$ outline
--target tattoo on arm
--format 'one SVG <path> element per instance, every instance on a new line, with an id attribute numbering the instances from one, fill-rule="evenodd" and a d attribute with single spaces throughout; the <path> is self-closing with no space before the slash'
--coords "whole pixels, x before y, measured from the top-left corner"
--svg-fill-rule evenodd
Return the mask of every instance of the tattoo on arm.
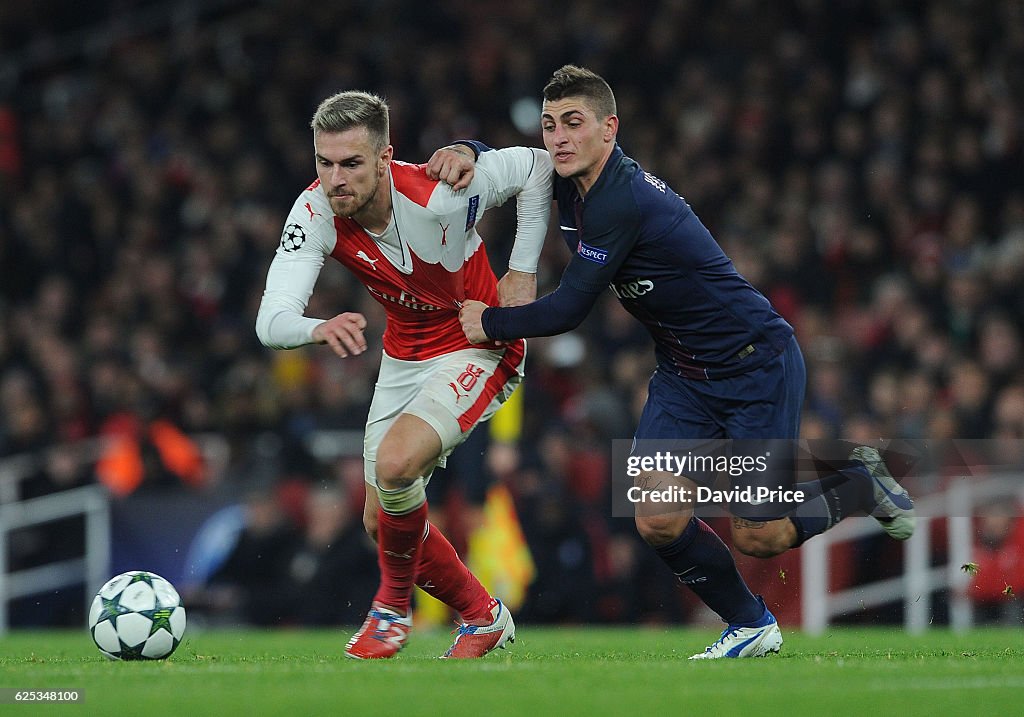
<path id="1" fill-rule="evenodd" d="M 733 517 L 732 521 L 735 528 L 761 529 L 767 524 L 763 521 L 753 521 L 737 517 Z"/>
<path id="2" fill-rule="evenodd" d="M 661 486 L 661 481 L 659 480 L 655 483 L 655 476 L 651 475 L 642 475 L 637 478 L 634 484 L 643 490 L 655 490 Z"/>
<path id="3" fill-rule="evenodd" d="M 476 161 L 476 156 L 472 149 L 471 149 L 465 145 L 457 144 L 451 144 L 441 148 L 441 149 L 454 152 L 462 155 L 471 160 Z"/>

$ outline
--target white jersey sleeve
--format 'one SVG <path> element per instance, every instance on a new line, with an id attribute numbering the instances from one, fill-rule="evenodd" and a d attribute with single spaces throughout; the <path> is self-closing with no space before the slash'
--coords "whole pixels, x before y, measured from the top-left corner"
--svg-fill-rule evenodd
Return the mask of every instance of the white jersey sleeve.
<path id="1" fill-rule="evenodd" d="M 336 239 L 330 207 L 317 183 L 299 196 L 287 218 L 281 240 L 269 269 L 265 289 L 256 319 L 256 333 L 262 344 L 270 348 L 279 349 L 293 348 L 313 342 L 312 331 L 324 320 L 303 316 L 326 256 L 333 251 Z"/>
<path id="2" fill-rule="evenodd" d="M 517 224 L 515 240 L 508 264 L 511 269 L 535 274 L 546 234 L 551 209 L 553 164 L 546 150 L 523 147 L 511 147 L 481 153 L 477 161 L 474 179 L 468 190 L 472 193 L 479 192 L 484 199 L 484 209 L 499 206 L 513 195 L 517 195 Z"/>

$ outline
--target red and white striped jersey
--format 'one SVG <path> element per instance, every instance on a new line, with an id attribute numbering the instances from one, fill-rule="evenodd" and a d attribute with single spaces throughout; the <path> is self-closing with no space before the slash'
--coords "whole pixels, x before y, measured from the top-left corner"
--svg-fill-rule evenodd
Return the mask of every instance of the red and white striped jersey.
<path id="1" fill-rule="evenodd" d="M 312 330 L 323 320 L 303 316 L 325 258 L 329 255 L 347 267 L 386 310 L 387 320 L 383 341 L 386 354 L 405 361 L 425 359 L 469 347 L 457 316 L 462 302 L 470 298 L 497 305 L 496 280 L 475 226 L 485 211 L 517 195 L 517 232 L 509 267 L 535 273 L 550 214 L 552 163 L 545 150 L 516 147 L 481 153 L 471 186 L 456 193 L 445 183 L 426 178 L 425 166 L 392 161 L 389 166 L 392 218 L 385 232 L 378 236 L 367 231 L 354 220 L 335 216 L 318 180 L 299 195 L 286 221 L 280 244 L 271 265 L 257 320 L 257 333 L 264 345 L 275 348 L 290 348 L 312 342 Z"/>

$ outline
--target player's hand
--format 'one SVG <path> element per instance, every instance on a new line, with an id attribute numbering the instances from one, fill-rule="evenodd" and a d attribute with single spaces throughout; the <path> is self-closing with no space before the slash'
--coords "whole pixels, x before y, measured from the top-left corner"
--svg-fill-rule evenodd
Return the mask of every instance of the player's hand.
<path id="1" fill-rule="evenodd" d="M 455 190 L 460 190 L 469 186 L 475 173 L 475 155 L 471 149 L 464 145 L 449 145 L 435 151 L 429 160 L 426 167 L 426 173 L 429 178 L 443 181 L 451 186 Z"/>
<path id="2" fill-rule="evenodd" d="M 482 327 L 482 312 L 489 307 L 486 303 L 473 300 L 467 300 L 463 304 L 459 314 L 461 324 L 468 341 L 475 344 L 487 342 L 489 339 Z"/>
<path id="3" fill-rule="evenodd" d="M 367 345 L 363 332 L 367 324 L 365 317 L 361 313 L 345 312 L 325 321 L 314 328 L 312 334 L 314 341 L 329 345 L 338 356 L 345 358 L 351 355 L 358 355 L 366 351 Z"/>
<path id="4" fill-rule="evenodd" d="M 500 307 L 520 306 L 530 303 L 536 299 L 537 291 L 537 283 L 536 274 L 522 272 L 510 269 L 498 282 L 497 287 Z"/>

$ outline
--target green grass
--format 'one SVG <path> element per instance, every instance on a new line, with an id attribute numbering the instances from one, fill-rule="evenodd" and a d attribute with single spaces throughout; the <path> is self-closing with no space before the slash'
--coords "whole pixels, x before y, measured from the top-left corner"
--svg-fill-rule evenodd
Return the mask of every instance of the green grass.
<path id="1" fill-rule="evenodd" d="M 515 646 L 478 661 L 450 662 L 433 659 L 449 645 L 447 633 L 415 634 L 408 648 L 393 661 L 365 662 L 348 661 L 340 654 L 348 631 L 192 631 L 172 658 L 163 662 L 111 663 L 97 652 L 86 632 L 15 632 L 0 640 L 0 687 L 85 689 L 85 702 L 76 706 L 0 706 L 1 714 L 245 716 L 282 715 L 507 715 L 656 715 L 660 717 L 738 715 L 877 715 L 1019 715 L 1024 686 L 1024 634 L 1018 630 L 980 630 L 961 635 L 940 630 L 909 637 L 897 629 L 836 629 L 818 639 L 787 630 L 782 654 L 764 659 L 688 662 L 685 658 L 716 636 L 711 629 L 593 628 L 551 629 L 521 625 Z"/>

